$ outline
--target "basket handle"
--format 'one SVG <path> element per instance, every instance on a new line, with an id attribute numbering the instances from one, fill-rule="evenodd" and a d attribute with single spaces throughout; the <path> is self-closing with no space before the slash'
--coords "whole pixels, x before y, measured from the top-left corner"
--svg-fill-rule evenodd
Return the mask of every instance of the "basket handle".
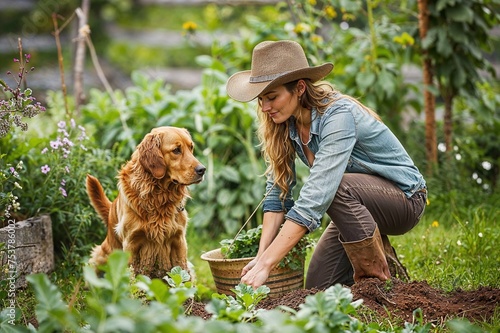
<path id="1" fill-rule="evenodd" d="M 276 182 L 274 182 L 272 186 L 267 192 L 254 210 L 248 218 L 244 223 L 237 233 L 234 237 L 228 249 L 229 250 L 230 250 L 234 243 L 236 238 L 241 232 L 243 230 L 250 220 L 254 215 L 260 206 L 269 194 L 276 184 Z"/>

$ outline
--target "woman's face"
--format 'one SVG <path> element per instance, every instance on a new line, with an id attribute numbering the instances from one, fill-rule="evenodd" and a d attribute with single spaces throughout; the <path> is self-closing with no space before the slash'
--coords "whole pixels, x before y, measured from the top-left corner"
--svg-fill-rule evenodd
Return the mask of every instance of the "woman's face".
<path id="1" fill-rule="evenodd" d="M 276 123 L 283 123 L 293 115 L 299 110 L 299 104 L 297 95 L 290 92 L 284 87 L 286 86 L 281 85 L 257 97 L 261 106 L 262 112 L 266 113 Z"/>

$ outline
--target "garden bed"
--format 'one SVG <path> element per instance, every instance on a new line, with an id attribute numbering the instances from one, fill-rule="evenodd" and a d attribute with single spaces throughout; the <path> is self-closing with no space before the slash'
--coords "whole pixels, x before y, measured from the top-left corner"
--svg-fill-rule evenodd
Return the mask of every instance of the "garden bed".
<path id="1" fill-rule="evenodd" d="M 394 278 L 391 286 L 376 279 L 366 279 L 350 288 L 355 300 L 362 299 L 365 307 L 382 317 L 390 317 L 392 322 L 399 320 L 409 322 L 413 322 L 413 312 L 417 309 L 421 308 L 424 322 L 439 325 L 453 318 L 465 318 L 471 321 L 489 322 L 500 304 L 500 289 L 485 287 L 470 291 L 458 290 L 449 293 L 433 288 L 425 281 L 414 281 L 407 284 Z M 258 308 L 270 310 L 282 305 L 298 310 L 300 306 L 308 295 L 315 294 L 318 290 L 303 289 L 290 292 L 277 299 L 267 298 L 258 304 Z M 191 315 L 207 319 L 211 316 L 205 309 L 205 303 L 195 302 L 192 306 Z"/>

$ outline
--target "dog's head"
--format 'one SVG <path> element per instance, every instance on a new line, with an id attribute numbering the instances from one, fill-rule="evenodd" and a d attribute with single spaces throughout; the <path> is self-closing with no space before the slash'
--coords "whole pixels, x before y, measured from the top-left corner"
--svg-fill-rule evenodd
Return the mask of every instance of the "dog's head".
<path id="1" fill-rule="evenodd" d="M 189 132 L 185 128 L 170 127 L 167 126 L 155 128 L 148 134 L 144 138 L 137 148 L 138 159 L 143 168 L 152 175 L 155 179 L 162 179 L 184 185 L 188 185 L 201 182 L 206 169 L 193 155 L 194 145 Z"/>

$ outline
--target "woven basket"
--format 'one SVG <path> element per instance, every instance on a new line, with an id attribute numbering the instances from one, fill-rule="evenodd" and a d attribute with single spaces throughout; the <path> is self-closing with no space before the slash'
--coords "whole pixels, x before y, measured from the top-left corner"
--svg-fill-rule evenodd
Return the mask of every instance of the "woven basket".
<path id="1" fill-rule="evenodd" d="M 253 258 L 224 259 L 220 248 L 204 253 L 201 258 L 209 263 L 212 274 L 218 294 L 235 295 L 231 290 L 240 283 L 242 270 Z M 291 291 L 304 288 L 304 267 L 298 270 L 293 270 L 286 268 L 275 267 L 270 273 L 265 285 L 270 288 L 269 297 L 278 297 Z"/>

